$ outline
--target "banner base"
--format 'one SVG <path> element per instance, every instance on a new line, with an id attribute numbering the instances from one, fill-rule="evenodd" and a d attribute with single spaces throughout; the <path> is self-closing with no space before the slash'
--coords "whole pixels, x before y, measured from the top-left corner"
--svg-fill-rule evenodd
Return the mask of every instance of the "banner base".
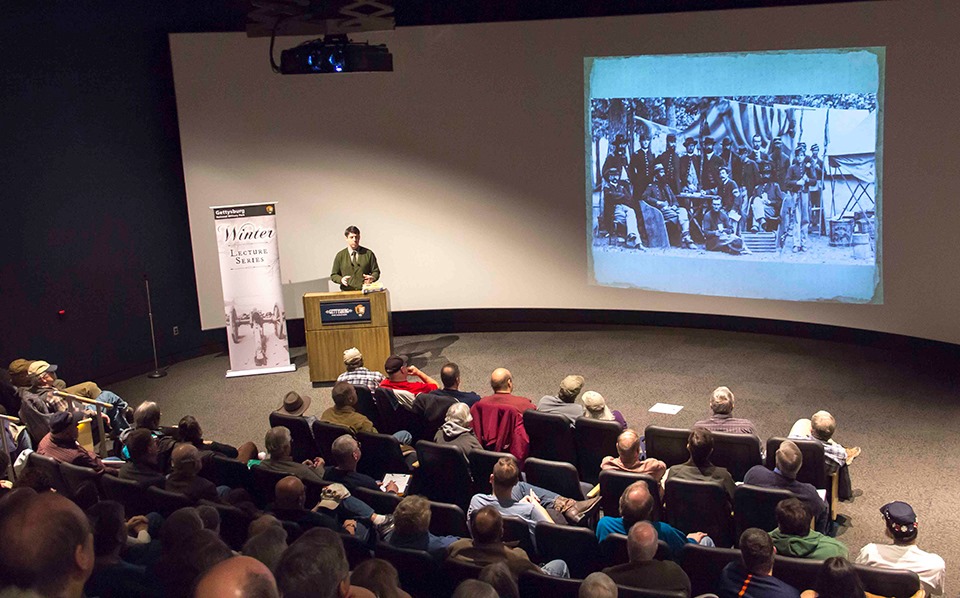
<path id="1" fill-rule="evenodd" d="M 226 378 L 275 373 L 292 372 L 296 370 L 296 365 L 291 363 L 287 365 L 267 368 L 260 368 L 248 370 L 228 370 L 225 375 Z"/>

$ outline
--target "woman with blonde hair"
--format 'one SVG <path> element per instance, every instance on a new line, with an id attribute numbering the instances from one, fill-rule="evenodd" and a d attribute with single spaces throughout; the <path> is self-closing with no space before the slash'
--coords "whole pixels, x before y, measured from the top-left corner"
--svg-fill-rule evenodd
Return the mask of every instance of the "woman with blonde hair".
<path id="1" fill-rule="evenodd" d="M 593 419 L 607 421 L 615 421 L 625 430 L 628 425 L 620 412 L 615 410 L 610 410 L 605 401 L 604 397 L 595 391 L 587 391 L 582 395 L 581 400 L 584 406 L 584 412 L 583 417 Z"/>

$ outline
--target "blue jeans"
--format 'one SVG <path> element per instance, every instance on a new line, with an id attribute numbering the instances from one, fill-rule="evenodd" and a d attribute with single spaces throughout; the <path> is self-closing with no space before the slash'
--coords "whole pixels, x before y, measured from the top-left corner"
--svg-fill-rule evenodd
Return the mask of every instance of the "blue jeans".
<path id="1" fill-rule="evenodd" d="M 544 564 L 540 569 L 546 574 L 552 576 L 566 578 L 570 578 L 570 573 L 567 565 L 563 560 L 557 559 Z"/>
<path id="2" fill-rule="evenodd" d="M 540 487 L 535 486 L 521 481 L 514 486 L 511 493 L 512 500 L 520 501 L 523 497 L 528 495 L 532 491 L 538 498 L 542 506 L 546 508 L 554 508 L 555 501 L 559 496 L 558 494 Z"/>
<path id="3" fill-rule="evenodd" d="M 413 438 L 411 433 L 405 430 L 399 430 L 391 435 L 398 440 L 401 444 L 412 445 L 412 440 Z"/>
<path id="4" fill-rule="evenodd" d="M 111 391 L 103 390 L 96 400 L 112 406 L 103 410 L 109 418 L 114 432 L 117 433 L 130 427 L 130 423 L 126 420 L 125 411 L 129 405 L 123 399 Z M 92 405 L 83 404 L 84 410 L 96 412 L 96 407 Z"/>

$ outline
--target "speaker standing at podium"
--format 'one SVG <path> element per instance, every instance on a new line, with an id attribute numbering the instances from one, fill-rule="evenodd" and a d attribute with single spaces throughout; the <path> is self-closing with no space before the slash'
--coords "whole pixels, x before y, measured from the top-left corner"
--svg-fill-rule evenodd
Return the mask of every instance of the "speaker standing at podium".
<path id="1" fill-rule="evenodd" d="M 361 290 L 363 284 L 376 282 L 380 276 L 380 272 L 375 255 L 372 251 L 360 245 L 360 230 L 355 226 L 348 226 L 345 231 L 347 247 L 339 252 L 335 257 L 331 274 L 331 280 L 340 285 L 340 291 Z"/>

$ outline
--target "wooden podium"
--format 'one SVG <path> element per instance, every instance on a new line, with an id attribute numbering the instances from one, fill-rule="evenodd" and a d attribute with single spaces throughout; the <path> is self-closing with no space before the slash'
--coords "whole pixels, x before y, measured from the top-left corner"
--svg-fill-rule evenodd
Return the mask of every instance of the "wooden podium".
<path id="1" fill-rule="evenodd" d="M 378 371 L 391 353 L 392 339 L 388 290 L 366 294 L 357 291 L 318 293 L 308 293 L 303 296 L 304 322 L 310 379 L 313 382 L 332 382 L 344 371 L 343 352 L 354 346 L 363 354 L 366 367 Z"/>

